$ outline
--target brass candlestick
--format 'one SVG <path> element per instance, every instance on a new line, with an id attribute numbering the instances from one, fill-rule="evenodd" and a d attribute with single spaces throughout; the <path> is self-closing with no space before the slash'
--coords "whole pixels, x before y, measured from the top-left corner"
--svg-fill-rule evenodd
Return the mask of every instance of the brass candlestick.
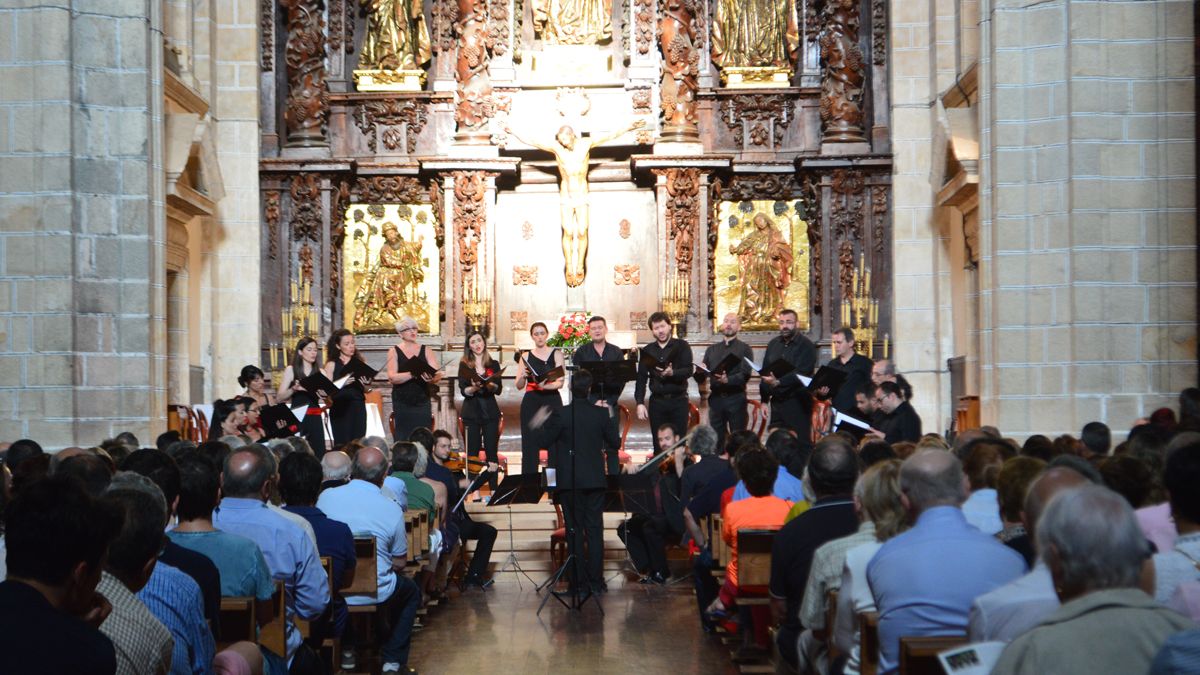
<path id="1" fill-rule="evenodd" d="M 311 282 L 302 279 L 290 283 L 290 302 L 281 309 L 281 341 L 269 343 L 270 368 L 273 373 L 273 379 L 277 389 L 281 381 L 284 371 L 290 364 L 290 355 L 297 341 L 303 337 L 317 334 L 319 326 L 318 312 L 311 299 Z"/>
<path id="2" fill-rule="evenodd" d="M 687 275 L 676 273 L 668 277 L 663 292 L 661 303 L 663 311 L 668 314 L 673 326 L 673 335 L 678 337 L 681 332 L 685 332 L 686 327 L 685 323 L 689 302 L 690 283 Z"/>
<path id="3" fill-rule="evenodd" d="M 873 346 L 878 328 L 878 313 L 879 301 L 870 297 L 871 271 L 865 267 L 865 256 L 860 254 L 859 264 L 853 271 L 850 297 L 843 300 L 841 310 L 841 324 L 851 328 L 854 332 L 857 351 L 873 359 Z M 884 352 L 885 359 L 887 350 L 885 345 Z"/>
<path id="4" fill-rule="evenodd" d="M 473 280 L 464 283 L 463 311 L 472 330 L 482 331 L 487 322 L 490 315 L 492 300 L 490 288 L 480 288 L 477 275 Z"/>

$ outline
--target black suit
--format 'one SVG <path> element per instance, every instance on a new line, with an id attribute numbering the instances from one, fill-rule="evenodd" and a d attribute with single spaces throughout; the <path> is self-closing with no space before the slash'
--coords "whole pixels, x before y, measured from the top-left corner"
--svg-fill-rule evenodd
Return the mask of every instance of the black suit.
<path id="1" fill-rule="evenodd" d="M 807 389 L 793 374 L 789 373 L 775 386 L 760 381 L 760 399 L 770 404 L 770 427 L 785 427 L 793 430 L 803 443 L 809 439 L 811 432 L 812 399 Z M 817 351 L 815 345 L 803 333 L 796 332 L 790 340 L 784 340 L 782 336 L 775 337 L 768 343 L 764 356 L 763 367 L 769 366 L 777 360 L 782 359 L 793 365 L 796 373 L 810 377 L 816 369 Z"/>
<path id="2" fill-rule="evenodd" d="M 556 471 L 556 497 L 563 510 L 567 531 L 569 551 L 576 556 L 572 580 L 585 580 L 594 587 L 602 583 L 603 539 L 603 499 L 606 486 L 604 447 L 619 447 L 619 436 L 610 421 L 610 409 L 577 397 L 559 416 L 556 428 L 547 431 L 551 440 L 549 463 Z M 586 551 L 586 565 L 582 564 Z"/>
<path id="3" fill-rule="evenodd" d="M 621 445 L 618 431 L 619 423 L 618 401 L 626 383 L 617 384 L 612 382 L 594 381 L 588 400 L 594 402 L 600 400 L 606 400 L 614 414 L 608 419 L 617 440 L 612 444 L 605 447 L 609 474 L 616 474 L 619 470 L 619 450 Z M 597 353 L 594 344 L 587 344 L 577 349 L 572 358 L 573 363 L 577 365 L 589 362 L 615 362 L 625 359 L 623 349 L 606 342 L 602 354 Z"/>

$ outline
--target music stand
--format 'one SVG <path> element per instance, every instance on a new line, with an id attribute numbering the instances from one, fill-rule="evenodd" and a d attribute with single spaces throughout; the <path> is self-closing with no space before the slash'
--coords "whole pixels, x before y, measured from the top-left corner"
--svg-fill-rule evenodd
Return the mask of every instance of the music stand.
<path id="1" fill-rule="evenodd" d="M 497 487 L 488 504 L 488 508 L 499 505 L 507 507 L 510 545 L 510 551 L 507 559 L 500 572 L 507 571 L 511 567 L 536 585 L 535 581 L 520 565 L 515 548 L 513 531 L 512 504 L 538 504 L 545 491 L 541 486 L 540 475 L 536 473 L 528 474 L 524 473 L 516 475 L 507 475 Z M 519 588 L 522 588 L 519 575 L 517 579 Z"/>

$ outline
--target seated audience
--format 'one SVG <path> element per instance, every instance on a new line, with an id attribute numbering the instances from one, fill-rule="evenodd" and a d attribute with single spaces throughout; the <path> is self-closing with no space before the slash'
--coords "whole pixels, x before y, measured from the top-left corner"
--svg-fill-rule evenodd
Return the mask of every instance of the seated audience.
<path id="1" fill-rule="evenodd" d="M 970 494 L 961 507 L 966 521 L 985 534 L 995 535 L 1003 529 L 1000 514 L 996 487 L 998 474 L 1003 464 L 1005 448 L 1002 442 L 986 439 L 973 444 L 963 465 L 969 484 Z"/>
<path id="2" fill-rule="evenodd" d="M 102 502 L 122 514 L 122 526 L 110 542 L 105 568 L 97 589 L 111 604 L 112 611 L 99 628 L 111 640 L 115 648 L 119 673 L 162 675 L 170 672 L 175 641 L 171 633 L 136 596 L 148 582 L 155 567 L 166 521 L 166 508 L 161 493 L 153 495 L 140 489 L 118 487 L 105 493 Z M 195 615 L 187 618 L 203 623 L 198 587 L 193 584 Z M 211 662 L 213 648 L 209 643 L 206 656 Z M 149 484 L 150 490 L 158 491 L 154 484 Z"/>
<path id="3" fill-rule="evenodd" d="M 824 591 L 820 591 L 821 599 L 807 597 L 806 590 L 815 551 L 825 543 L 852 534 L 859 527 L 854 508 L 853 489 L 858 476 L 857 457 L 853 447 L 839 435 L 821 439 L 812 453 L 805 476 L 808 491 L 815 499 L 811 507 L 782 527 L 774 540 L 771 557 L 770 594 L 772 611 L 780 627 L 776 635 L 776 644 L 783 659 L 793 666 L 797 665 L 797 642 L 806 624 L 801 624 L 800 609 L 802 602 L 824 603 Z M 808 657 L 801 665 L 825 658 L 809 635 L 805 651 Z M 829 572 L 830 565 L 812 571 L 823 578 L 840 577 L 842 561 L 838 559 L 835 571 Z"/>
<path id="4" fill-rule="evenodd" d="M 344 452 L 339 450 L 326 453 L 321 459 L 323 474 L 322 490 L 346 484 L 349 480 L 351 465 L 351 457 Z"/>
<path id="5" fill-rule="evenodd" d="M 890 444 L 878 439 L 870 437 L 864 437 L 858 450 L 859 458 L 864 470 L 876 464 L 897 458 L 897 455 Z"/>
<path id="6" fill-rule="evenodd" d="M 925 449 L 904 462 L 901 472 L 902 497 L 915 522 L 913 528 L 885 543 L 868 565 L 867 576 L 879 613 L 880 668 L 883 673 L 894 672 L 898 665 L 899 641 L 902 636 L 932 636 L 965 633 L 970 605 L 974 598 L 1016 578 L 1024 572 L 1025 564 L 1020 555 L 967 523 L 960 507 L 966 496 L 967 482 L 960 462 L 951 452 Z"/>
<path id="7" fill-rule="evenodd" d="M 1098 458 L 1107 456 L 1111 448 L 1111 432 L 1108 426 L 1101 422 L 1089 422 L 1082 428 L 1080 440 L 1082 456 L 1086 459 Z"/>
<path id="8" fill-rule="evenodd" d="M 1014 457 L 1003 464 L 997 476 L 997 496 L 1004 528 L 996 535 L 997 539 L 1022 555 L 1026 562 L 1027 567 L 1032 568 L 1036 557 L 1033 547 L 1032 538 L 1025 527 L 1022 517 L 1024 502 L 1030 484 L 1046 467 L 1046 463 L 1038 459 L 1030 457 Z"/>
<path id="9" fill-rule="evenodd" d="M 793 449 L 798 443 L 792 431 L 785 428 L 780 428 L 773 431 L 768 438 L 770 444 L 766 449 L 775 461 L 777 468 L 773 483 L 771 494 L 776 497 L 793 503 L 805 502 L 805 496 L 801 479 L 791 473 L 785 465 L 780 462 L 779 448 L 785 447 L 789 450 Z M 749 498 L 751 495 L 743 479 L 737 483 L 733 493 L 733 502 Z M 776 449 L 773 453 L 771 447 Z M 784 454 L 788 454 L 785 449 Z"/>
<path id="10" fill-rule="evenodd" d="M 384 496 L 381 491 L 387 468 L 385 454 L 377 448 L 370 446 L 359 449 L 353 460 L 350 483 L 322 492 L 317 502 L 317 507 L 331 518 L 346 523 L 356 535 L 372 536 L 376 539 L 377 561 L 377 592 L 373 595 L 350 595 L 345 598 L 349 605 L 382 605 L 391 633 L 382 645 L 383 672 L 410 672 L 408 661 L 414 620 L 421 601 L 420 593 L 415 583 L 403 573 L 408 554 L 404 512 L 396 502 Z"/>
<path id="11" fill-rule="evenodd" d="M 683 469 L 681 474 L 680 503 L 685 508 L 693 497 L 702 492 L 710 482 L 729 471 L 729 460 L 723 448 L 718 455 L 717 440 L 717 432 L 710 426 L 701 424 L 691 431 L 689 440 L 684 448 L 696 458 L 695 462 Z M 677 471 L 683 459 L 677 454 Z"/>
<path id="12" fill-rule="evenodd" d="M 1149 671 L 1150 675 L 1182 675 L 1186 673 L 1194 673 L 1200 670 L 1200 629 L 1193 629 L 1177 633 L 1166 640 L 1156 656 Z"/>
<path id="13" fill-rule="evenodd" d="M 900 482 L 901 460 L 892 459 L 874 465 L 865 472 L 856 487 L 855 508 L 863 519 L 872 523 L 874 536 L 872 541 L 862 543 L 846 551 L 839 590 L 833 642 L 847 656 L 842 670 L 848 675 L 856 675 L 860 672 L 859 633 L 858 614 L 875 611 L 874 598 L 865 578 L 867 565 L 883 543 L 908 529 L 908 515 L 901 499 Z"/>
<path id="14" fill-rule="evenodd" d="M 1137 586 L 1150 550 L 1128 503 L 1115 493 L 1100 486 L 1086 485 L 1055 496 L 1039 519 L 1036 532 L 1037 550 L 1049 569 L 1062 606 L 1038 626 L 1013 640 L 1002 654 L 993 675 L 1024 673 L 1146 673 L 1160 648 L 1172 634 L 1194 626 L 1189 620 L 1157 604 Z"/>
<path id="15" fill-rule="evenodd" d="M 1168 493 L 1171 513 L 1178 535 L 1172 549 L 1158 552 L 1153 558 L 1155 585 L 1154 595 L 1157 601 L 1164 604 L 1170 601 L 1179 586 L 1184 582 L 1200 579 L 1200 442 L 1175 449 L 1167 459 L 1163 480 Z"/>
<path id="16" fill-rule="evenodd" d="M 976 598 L 972 605 L 968 625 L 968 634 L 971 641 L 1010 641 L 1040 623 L 1061 605 L 1055 593 L 1050 571 L 1040 556 L 1030 572 L 1014 581 Z M 1086 477 L 1068 468 L 1054 467 L 1047 470 L 1032 482 L 1021 513 L 1030 537 L 1036 537 L 1036 523 L 1047 505 L 1056 494 L 1090 483 Z"/>
<path id="17" fill-rule="evenodd" d="M 71 478 L 50 476 L 24 488 L 6 505 L 4 517 L 8 578 L 0 583 L 0 672 L 39 675 L 113 675 L 118 667 L 113 642 L 98 630 L 112 609 L 108 600 L 96 591 L 109 542 L 121 527 L 121 514 L 92 498 Z"/>
<path id="18" fill-rule="evenodd" d="M 251 444 L 236 450 L 228 456 L 222 474 L 221 486 L 224 496 L 214 513 L 213 524 L 217 529 L 250 538 L 258 545 L 274 579 L 283 581 L 286 592 L 286 659 L 291 669 L 293 659 L 300 652 L 303 662 L 316 661 L 316 656 L 309 650 L 299 650 L 302 639 L 295 622 L 296 617 L 311 621 L 317 619 L 324 611 L 329 601 L 328 582 L 320 562 L 316 547 L 305 531 L 273 509 L 264 508 L 273 489 L 277 475 L 274 457 L 263 445 Z"/>

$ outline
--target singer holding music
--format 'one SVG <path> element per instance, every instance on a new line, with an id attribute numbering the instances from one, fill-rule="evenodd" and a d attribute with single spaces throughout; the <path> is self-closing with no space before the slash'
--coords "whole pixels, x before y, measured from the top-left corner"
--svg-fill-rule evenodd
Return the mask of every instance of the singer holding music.
<path id="1" fill-rule="evenodd" d="M 694 371 L 692 349 L 686 341 L 672 336 L 672 322 L 665 312 L 658 311 L 650 315 L 648 323 L 655 340 L 642 348 L 639 360 L 635 390 L 638 418 L 644 420 L 649 419 L 651 429 L 657 430 L 668 423 L 682 434 L 688 427 L 688 381 Z M 654 437 L 654 454 L 661 452 L 658 433 Z M 646 401 L 647 384 L 650 392 L 649 404 Z"/>
<path id="2" fill-rule="evenodd" d="M 316 340 L 310 337 L 305 337 L 298 340 L 290 365 L 284 372 L 276 400 L 281 403 L 289 403 L 292 408 L 307 405 L 306 414 L 300 426 L 301 432 L 317 457 L 322 458 L 326 451 L 326 442 L 319 398 L 317 394 L 307 391 L 299 381 L 319 370 L 317 363 L 319 349 Z"/>
<path id="3" fill-rule="evenodd" d="M 433 418 L 429 387 L 441 379 L 440 367 L 432 352 L 418 342 L 418 322 L 411 317 L 405 317 L 394 325 L 402 341 L 389 350 L 386 366 L 387 379 L 393 386 L 392 395 L 394 438 L 407 440 L 416 428 L 433 428 Z"/>
<path id="4" fill-rule="evenodd" d="M 369 378 L 354 376 L 358 364 L 365 364 L 357 350 L 354 333 L 344 328 L 333 331 L 326 345 L 326 362 L 322 369 L 329 380 L 336 381 L 348 375 L 352 377 L 333 395 L 330 422 L 335 447 L 366 436 L 367 423 L 365 394 L 370 384 Z"/>
<path id="5" fill-rule="evenodd" d="M 522 474 L 537 473 L 540 450 L 549 447 L 541 429 L 532 428 L 531 421 L 539 409 L 546 407 L 553 418 L 550 422 L 555 422 L 563 407 L 560 392 L 564 382 L 564 359 L 560 350 L 546 345 L 549 334 L 547 326 L 541 322 L 534 322 L 529 329 L 535 346 L 530 350 L 518 353 L 518 370 L 514 386 L 525 391 L 521 404 L 520 413 L 522 450 L 521 461 Z"/>
<path id="6" fill-rule="evenodd" d="M 499 363 L 490 356 L 483 333 L 471 330 L 466 339 L 459 369 L 458 383 L 463 400 L 461 415 L 465 430 L 468 457 L 475 458 L 482 448 L 486 456 L 489 486 L 494 494 L 497 486 L 499 429 L 500 412 L 496 397 L 502 388 L 502 369 Z"/>

